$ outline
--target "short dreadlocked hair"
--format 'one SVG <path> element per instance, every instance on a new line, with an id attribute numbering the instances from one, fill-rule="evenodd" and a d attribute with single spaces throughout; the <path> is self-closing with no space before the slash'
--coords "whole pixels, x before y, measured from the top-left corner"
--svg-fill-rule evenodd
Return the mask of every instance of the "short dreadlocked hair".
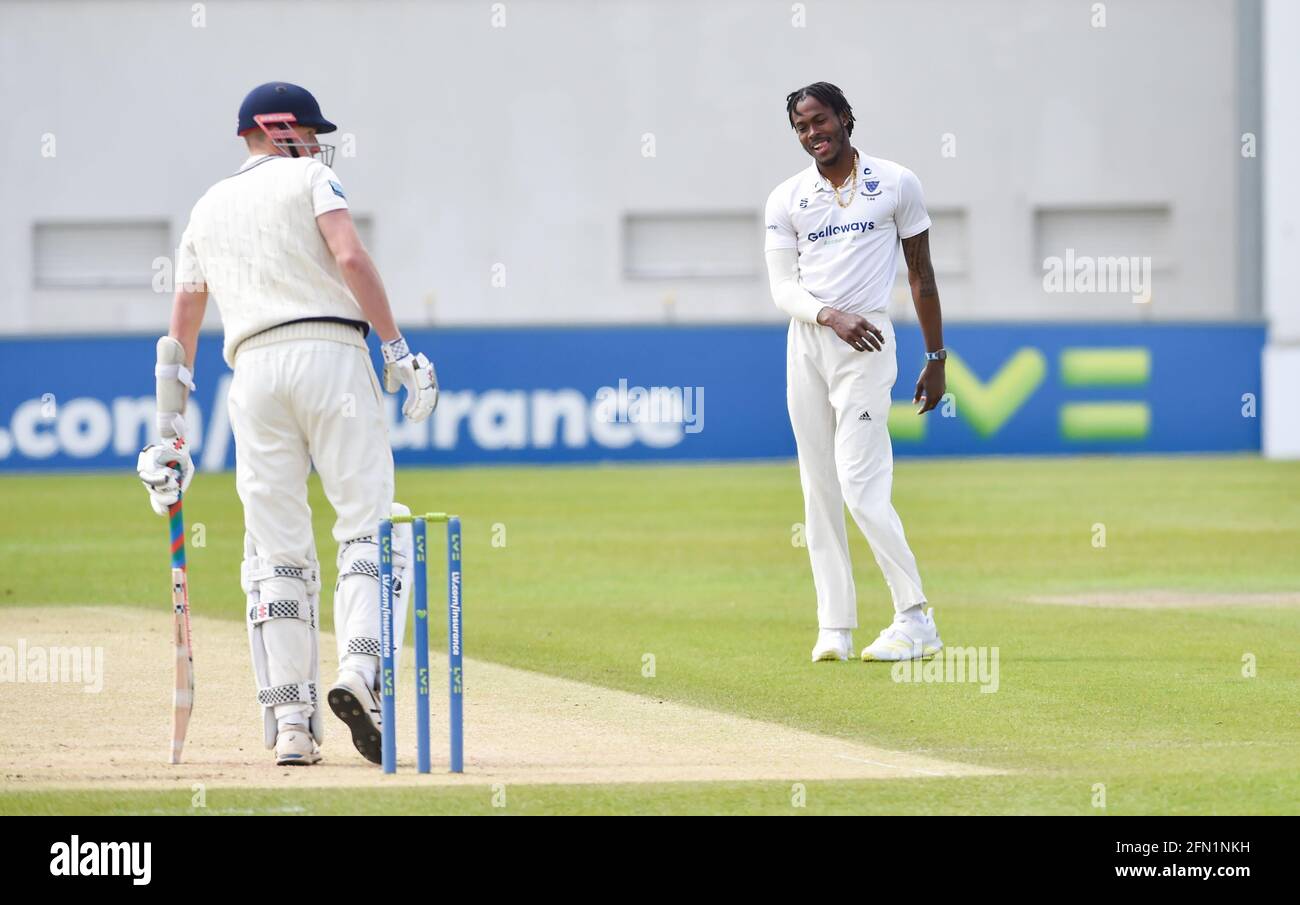
<path id="1" fill-rule="evenodd" d="M 811 84 L 790 93 L 787 97 L 787 115 L 793 128 L 793 114 L 798 103 L 810 97 L 829 107 L 834 113 L 844 121 L 847 133 L 851 136 L 854 127 L 855 119 L 850 105 L 841 90 L 833 84 L 824 81 Z"/>

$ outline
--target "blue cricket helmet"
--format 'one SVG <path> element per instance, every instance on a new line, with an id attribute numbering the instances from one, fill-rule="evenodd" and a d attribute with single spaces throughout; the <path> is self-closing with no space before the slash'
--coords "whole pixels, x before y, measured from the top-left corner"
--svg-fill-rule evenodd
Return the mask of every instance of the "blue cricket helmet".
<path id="1" fill-rule="evenodd" d="M 237 135 L 242 135 L 259 127 L 254 117 L 269 114 L 292 114 L 294 122 L 299 125 L 315 128 L 318 133 L 327 133 L 336 131 L 337 126 L 323 117 L 318 102 L 306 88 L 287 82 L 269 82 L 258 86 L 248 93 L 239 108 Z"/>

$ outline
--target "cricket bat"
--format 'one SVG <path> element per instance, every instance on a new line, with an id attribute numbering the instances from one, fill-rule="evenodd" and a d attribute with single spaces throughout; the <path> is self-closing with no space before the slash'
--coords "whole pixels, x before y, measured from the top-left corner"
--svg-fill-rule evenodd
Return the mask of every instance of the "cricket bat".
<path id="1" fill-rule="evenodd" d="M 175 681 L 173 699 L 172 739 L 169 760 L 170 764 L 179 764 L 193 705 L 194 679 L 183 516 L 180 496 L 169 508 L 172 587 L 173 639 L 175 654 Z"/>

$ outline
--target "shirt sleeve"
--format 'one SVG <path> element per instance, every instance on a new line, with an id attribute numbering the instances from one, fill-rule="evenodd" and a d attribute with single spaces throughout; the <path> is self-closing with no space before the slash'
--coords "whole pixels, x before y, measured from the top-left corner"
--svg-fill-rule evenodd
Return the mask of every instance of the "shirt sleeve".
<path id="1" fill-rule="evenodd" d="M 794 319 L 816 325 L 818 315 L 825 305 L 811 296 L 798 282 L 798 252 L 792 248 L 779 248 L 766 251 L 765 255 L 769 274 L 769 281 L 772 297 L 778 308 Z"/>
<path id="2" fill-rule="evenodd" d="M 781 196 L 779 188 L 768 197 L 765 213 L 765 251 L 797 248 L 797 238 L 787 205 Z"/>
<path id="3" fill-rule="evenodd" d="M 313 161 L 308 172 L 314 215 L 318 216 L 331 211 L 349 208 L 342 185 L 333 170 L 319 161 Z"/>
<path id="4" fill-rule="evenodd" d="M 902 168 L 899 185 L 899 197 L 894 216 L 898 234 L 901 239 L 911 238 L 930 228 L 931 222 L 926 209 L 921 183 L 911 170 Z"/>
<path id="5" fill-rule="evenodd" d="M 176 256 L 175 283 L 176 287 L 206 284 L 205 278 L 195 250 L 190 226 L 188 226 L 181 237 Z"/>

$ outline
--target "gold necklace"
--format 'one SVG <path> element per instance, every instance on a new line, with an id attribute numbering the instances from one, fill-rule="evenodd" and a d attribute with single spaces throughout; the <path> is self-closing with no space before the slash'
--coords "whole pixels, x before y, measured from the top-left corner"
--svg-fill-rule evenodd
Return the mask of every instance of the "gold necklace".
<path id="1" fill-rule="evenodd" d="M 851 204 L 856 193 L 858 181 L 858 156 L 855 150 L 852 169 L 852 187 L 847 202 L 841 200 L 840 189 L 844 183 L 839 186 L 832 185 L 832 189 L 835 195 L 835 199 L 838 206 L 843 209 L 848 208 Z M 846 177 L 845 184 L 850 180 Z"/>

